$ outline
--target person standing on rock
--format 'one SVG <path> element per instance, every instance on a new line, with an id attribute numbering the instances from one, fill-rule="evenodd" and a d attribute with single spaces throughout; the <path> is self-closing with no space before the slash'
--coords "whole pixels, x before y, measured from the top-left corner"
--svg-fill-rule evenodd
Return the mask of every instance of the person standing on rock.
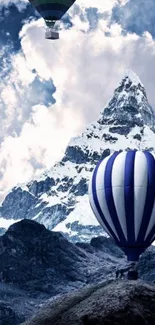
<path id="1" fill-rule="evenodd" d="M 130 280 L 136 280 L 138 279 L 137 264 L 136 262 L 131 262 L 131 263 L 123 267 L 117 269 L 116 272 L 116 279 L 120 278 L 120 279 L 124 278 L 126 273 L 128 272 L 127 277 Z"/>

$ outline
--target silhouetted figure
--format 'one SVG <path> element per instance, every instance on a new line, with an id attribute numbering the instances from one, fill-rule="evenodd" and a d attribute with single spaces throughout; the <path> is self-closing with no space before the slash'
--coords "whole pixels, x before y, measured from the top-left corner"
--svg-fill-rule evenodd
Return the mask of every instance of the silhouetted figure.
<path id="1" fill-rule="evenodd" d="M 124 278 L 126 273 L 128 272 L 127 277 L 127 279 L 132 280 L 137 280 L 138 278 L 137 263 L 135 262 L 131 262 L 130 264 L 121 268 L 118 268 L 116 271 L 116 279 L 120 278 L 120 279 Z"/>

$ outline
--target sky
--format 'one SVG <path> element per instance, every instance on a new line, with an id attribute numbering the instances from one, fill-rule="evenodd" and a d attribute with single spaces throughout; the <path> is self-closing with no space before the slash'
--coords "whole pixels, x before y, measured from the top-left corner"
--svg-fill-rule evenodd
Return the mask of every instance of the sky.
<path id="1" fill-rule="evenodd" d="M 39 176 L 46 170 L 50 170 L 53 164 L 61 159 L 71 138 L 81 133 L 87 125 L 98 118 L 100 112 L 106 105 L 124 74 L 126 68 L 132 69 L 140 78 L 146 89 L 150 104 L 155 108 L 154 84 L 155 80 L 155 0 L 149 0 L 77 0 L 59 24 L 60 30 L 60 39 L 56 41 L 45 40 L 45 25 L 43 20 L 27 0 L 0 0 L 0 94 L 0 200 L 2 200 L 11 188 L 21 183 L 25 183 Z"/>

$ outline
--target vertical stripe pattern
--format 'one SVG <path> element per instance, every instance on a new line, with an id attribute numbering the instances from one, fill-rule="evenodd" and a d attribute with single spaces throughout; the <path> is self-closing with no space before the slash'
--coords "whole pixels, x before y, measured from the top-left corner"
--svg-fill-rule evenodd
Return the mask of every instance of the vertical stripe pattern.
<path id="1" fill-rule="evenodd" d="M 114 238 L 116 242 L 124 251 L 130 261 L 134 261 L 138 260 L 139 256 L 151 243 L 155 237 L 155 160 L 152 154 L 146 151 L 143 152 L 134 150 L 132 150 L 125 152 L 115 153 L 100 161 L 95 168 L 92 175 L 89 186 L 89 198 L 91 207 L 99 222 L 108 234 Z"/>
<path id="2" fill-rule="evenodd" d="M 35 8 L 45 20 L 49 20 L 54 21 L 60 20 L 62 16 L 66 13 L 73 4 L 76 1 L 74 0 L 29 0 L 29 1 Z"/>

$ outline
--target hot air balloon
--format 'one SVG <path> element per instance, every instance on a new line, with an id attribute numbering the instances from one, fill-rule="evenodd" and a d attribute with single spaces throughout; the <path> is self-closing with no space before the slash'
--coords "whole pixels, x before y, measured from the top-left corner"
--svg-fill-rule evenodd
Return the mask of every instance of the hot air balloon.
<path id="1" fill-rule="evenodd" d="M 127 257 L 128 261 L 132 262 L 136 262 L 139 260 L 139 256 L 151 245 L 155 238 L 155 160 L 153 155 L 147 151 L 143 151 L 130 150 L 126 152 L 117 152 L 99 161 L 94 170 L 89 185 L 89 199 L 91 207 L 96 217 L 101 225 L 110 236 L 113 237 L 117 245 L 123 250 Z"/>
<path id="2" fill-rule="evenodd" d="M 48 39 L 59 39 L 59 34 L 54 28 L 55 23 L 61 19 L 62 17 L 68 10 L 73 4 L 76 1 L 74 0 L 29 0 L 29 1 L 35 8 L 44 19 L 47 26 L 48 27 L 46 31 L 45 38 Z"/>

